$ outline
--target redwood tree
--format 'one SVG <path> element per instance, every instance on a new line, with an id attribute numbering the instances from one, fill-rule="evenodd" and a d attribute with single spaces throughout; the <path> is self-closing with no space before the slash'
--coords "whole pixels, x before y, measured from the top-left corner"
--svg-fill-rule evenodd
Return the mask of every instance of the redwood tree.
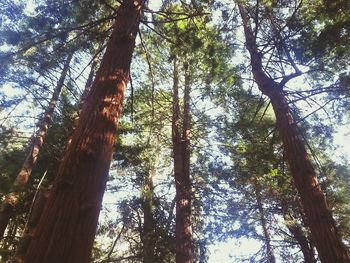
<path id="1" fill-rule="evenodd" d="M 67 75 L 68 70 L 71 59 L 72 59 L 73 53 L 70 53 L 66 59 L 61 75 L 58 81 L 54 90 L 48 106 L 44 113 L 43 117 L 38 124 L 39 128 L 35 135 L 32 139 L 29 146 L 29 150 L 26 156 L 22 166 L 9 192 L 5 197 L 1 205 L 0 210 L 0 240 L 2 239 L 6 228 L 13 214 L 14 209 L 18 204 L 20 199 L 20 195 L 24 190 L 31 176 L 33 168 L 37 161 L 39 153 L 44 141 L 47 136 L 49 127 L 52 121 L 53 115 Z"/>
<path id="2" fill-rule="evenodd" d="M 184 101 L 184 106 L 182 114 L 180 113 L 179 90 L 179 70 L 177 62 L 175 58 L 174 62 L 173 91 L 173 106 L 172 129 L 173 152 L 174 156 L 174 174 L 176 185 L 176 223 L 175 227 L 176 247 L 176 263 L 188 263 L 193 262 L 192 234 L 191 211 L 191 194 L 190 167 L 190 122 L 190 80 L 188 64 L 185 65 L 185 70 Z M 182 125 L 180 124 L 181 120 L 181 114 L 183 118 Z"/>
<path id="3" fill-rule="evenodd" d="M 250 19 L 247 8 L 241 3 L 239 3 L 239 9 L 242 19 L 247 48 L 250 55 L 251 66 L 254 79 L 260 91 L 270 99 L 273 108 L 276 116 L 276 125 L 283 143 L 286 158 L 289 164 L 290 170 L 294 180 L 294 183 L 299 193 L 308 225 L 310 228 L 312 237 L 319 254 L 321 261 L 325 263 L 344 262 L 350 262 L 350 257 L 348 252 L 342 242 L 330 209 L 327 204 L 325 197 L 318 182 L 315 169 L 311 161 L 301 134 L 285 96 L 283 88 L 288 81 L 301 74 L 294 64 L 295 73 L 285 76 L 278 82 L 264 71 L 263 60 L 263 54 L 259 51 L 258 46 L 256 41 L 257 35 L 252 28 L 250 23 Z M 285 51 L 289 60 L 292 60 L 286 48 Z M 284 41 L 282 37 L 277 35 L 280 41 Z"/>
<path id="4" fill-rule="evenodd" d="M 89 262 L 100 209 L 109 169 L 115 138 L 117 124 L 121 113 L 125 89 L 129 79 L 130 71 L 130 65 L 143 5 L 143 0 L 124 0 L 118 9 L 113 31 L 96 77 L 89 93 L 86 98 L 77 126 L 70 139 L 65 153 L 60 165 L 52 190 L 25 258 L 25 262 Z"/>

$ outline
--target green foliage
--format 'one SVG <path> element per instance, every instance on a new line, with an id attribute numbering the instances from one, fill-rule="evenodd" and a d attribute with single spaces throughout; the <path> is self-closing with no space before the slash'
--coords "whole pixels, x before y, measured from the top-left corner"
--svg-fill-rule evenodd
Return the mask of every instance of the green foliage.
<path id="1" fill-rule="evenodd" d="M 208 84 L 214 82 L 221 82 L 222 78 L 227 78 L 227 83 L 232 85 L 235 81 L 235 76 L 229 72 L 228 59 L 233 56 L 233 49 L 229 44 L 224 42 L 217 27 L 214 26 L 210 21 L 210 16 L 208 15 L 197 16 L 191 17 L 191 14 L 187 14 L 183 16 L 170 16 L 169 18 L 177 22 L 169 23 L 165 23 L 160 26 L 165 35 L 171 39 L 170 52 L 170 58 L 177 58 L 182 59 L 193 66 L 203 76 L 198 76 L 205 80 Z M 179 5 L 174 4 L 164 7 L 167 12 L 180 13 L 184 11 Z M 196 78 L 198 73 L 192 71 L 192 78 Z"/>
<path id="2" fill-rule="evenodd" d="M 16 141 L 16 136 L 19 136 L 14 130 L 10 129 L 2 128 L 0 135 L 1 146 L 0 159 L 0 198 L 6 193 L 8 192 L 11 186 L 16 174 L 20 168 L 22 163 L 21 162 L 24 156 L 23 144 Z"/>
<path id="3" fill-rule="evenodd" d="M 174 262 L 174 212 L 173 201 L 174 191 L 171 167 L 172 63 L 175 58 L 179 65 L 180 87 L 184 85 L 184 72 L 189 73 L 193 90 L 192 105 L 192 154 L 193 220 L 195 255 L 196 261 L 207 262 L 209 253 L 207 245 L 233 237 L 237 239 L 244 237 L 265 241 L 261 228 L 263 216 L 272 237 L 274 246 L 287 245 L 287 249 L 276 249 L 284 263 L 300 260 L 300 255 L 293 256 L 297 241 L 289 231 L 293 227 L 299 227 L 308 240 L 301 207 L 286 165 L 280 140 L 276 132 L 273 110 L 263 96 L 259 99 L 250 85 L 249 69 L 251 61 L 247 61 L 240 38 L 242 31 L 236 7 L 221 1 L 203 1 L 164 1 L 159 11 L 145 10 L 144 23 L 140 30 L 142 38 L 136 48 L 132 71 L 133 91 L 126 91 L 130 96 L 125 103 L 124 116 L 118 128 L 118 138 L 106 194 L 119 193 L 109 204 L 104 204 L 93 255 L 94 261 L 117 260 L 133 256 L 125 262 L 141 262 L 147 247 L 147 241 L 154 242 L 155 262 Z M 36 1 L 35 13 L 29 14 L 23 1 L 5 1 L 1 7 L 0 50 L 0 86 L 8 85 L 23 92 L 10 98 L 0 93 L 0 113 L 8 112 L 29 102 L 37 107 L 45 107 L 53 83 L 68 52 L 76 51 L 75 60 L 70 70 L 65 92 L 60 100 L 59 113 L 55 116 L 27 193 L 22 197 L 24 201 L 17 211 L 17 215 L 11 224 L 12 234 L 1 253 L 9 257 L 16 246 L 34 190 L 44 172 L 49 171 L 44 183 L 47 187 L 54 178 L 77 116 L 77 101 L 85 74 L 83 69 L 97 50 L 101 51 L 110 34 L 118 3 L 114 1 L 50 1 Z M 308 74 L 295 92 L 293 85 L 284 89 L 290 98 L 306 102 L 313 93 L 306 92 L 305 82 L 310 82 L 316 95 L 325 87 L 332 91 L 327 98 L 335 102 L 331 116 L 343 120 L 349 105 L 349 3 L 343 0 L 329 1 L 325 0 L 287 1 L 264 0 L 256 2 L 243 1 L 249 8 L 250 20 L 267 73 L 277 81 L 294 70 L 293 63 Z M 321 175 L 320 180 L 335 214 L 344 239 L 350 239 L 349 174 L 347 164 L 339 165 L 326 154 L 332 143 L 333 126 L 324 125 L 328 117 L 314 114 L 305 122 L 304 109 L 298 111 L 293 104 L 295 117 L 312 149 L 312 154 L 319 157 Z M 0 198 L 7 192 L 22 162 L 26 142 L 15 126 L 22 122 L 20 118 L 5 118 L 0 133 Z M 147 211 L 151 214 L 152 228 L 150 236 L 145 237 L 145 218 Z M 264 260 L 266 255 L 261 251 L 253 260 Z M 320 106 L 318 96 L 312 103 Z M 326 116 L 330 107 L 323 107 Z M 303 107 L 308 108 L 310 104 L 303 103 Z"/>

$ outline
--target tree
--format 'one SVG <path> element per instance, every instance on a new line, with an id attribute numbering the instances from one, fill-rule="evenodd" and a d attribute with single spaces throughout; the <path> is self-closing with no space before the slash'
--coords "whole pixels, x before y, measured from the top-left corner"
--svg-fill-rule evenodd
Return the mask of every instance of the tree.
<path id="1" fill-rule="evenodd" d="M 308 228 L 318 217 L 312 213 L 326 207 L 326 218 L 331 224 L 331 231 L 339 230 L 347 247 L 349 234 L 349 173 L 346 161 L 339 167 L 328 155 L 331 130 L 323 124 L 329 109 L 333 107 L 329 119 L 345 120 L 349 94 L 348 53 L 349 27 L 348 4 L 345 0 L 325 1 L 217 1 L 213 0 L 163 1 L 159 10 L 152 10 L 154 1 L 122 0 L 31 1 L 35 7 L 31 11 L 28 2 L 19 1 L 4 1 L 0 9 L 0 198 L 5 197 L 16 174 L 13 170 L 22 155 L 38 111 L 49 103 L 48 94 L 59 78 L 59 66 L 71 50 L 75 50 L 58 108 L 27 188 L 13 214 L 0 248 L 1 260 L 10 262 L 17 246 L 18 261 L 39 262 L 172 262 L 206 262 L 216 243 L 238 242 L 249 239 L 259 244 L 256 253 L 234 257 L 234 262 L 302 262 L 313 263 L 330 252 L 322 248 L 322 253 L 315 252 L 315 239 Z M 128 76 L 131 86 L 123 115 L 118 126 Z M 298 187 L 307 209 L 305 214 L 293 182 Z M 312 107 L 305 108 L 306 103 L 317 106 L 324 111 L 314 115 Z M 316 208 L 307 189 L 316 194 Z M 336 241 L 320 241 L 323 230 L 316 234 L 319 243 Z M 246 48 L 241 46 L 241 35 L 246 38 Z M 335 229 L 330 210 L 338 222 Z M 130 62 L 133 55 L 133 71 L 130 75 Z M 108 46 L 99 70 L 100 58 Z M 105 201 L 101 206 L 102 193 L 105 189 Z M 134 47 L 137 32 L 139 45 Z M 320 187 L 327 198 L 326 206 Z M 306 81 L 299 86 L 301 77 Z M 86 90 L 81 92 L 87 79 Z M 45 174 L 42 184 L 39 177 Z"/>
<path id="2" fill-rule="evenodd" d="M 290 108 L 283 92 L 283 88 L 289 80 L 301 74 L 294 65 L 295 73 L 284 76 L 280 82 L 277 82 L 264 71 L 262 59 L 262 53 L 259 51 L 256 40 L 256 35 L 251 27 L 249 14 L 246 6 L 241 1 L 239 4 L 239 10 L 242 18 L 246 42 L 246 46 L 249 51 L 253 76 L 258 87 L 263 94 L 269 97 L 276 116 L 276 125 L 283 143 L 285 153 L 295 185 L 301 198 L 308 225 L 310 227 L 311 233 L 322 262 L 350 262 L 350 257 L 340 238 L 334 219 L 319 185 L 314 167 L 310 160 L 305 145 Z M 289 53 L 285 50 L 287 57 Z"/>
<path id="3" fill-rule="evenodd" d="M 190 82 L 189 69 L 190 65 L 186 64 L 185 69 L 184 104 L 183 112 L 180 111 L 179 92 L 179 74 L 178 63 L 175 58 L 173 73 L 174 71 L 173 98 L 172 135 L 174 158 L 174 174 L 176 185 L 176 227 L 175 231 L 176 241 L 176 263 L 188 263 L 193 262 L 192 247 L 192 234 L 191 211 L 191 196 L 192 196 L 190 176 L 190 122 L 191 124 L 190 115 Z M 183 116 L 181 127 L 180 125 L 181 121 L 180 114 Z"/>
<path id="4" fill-rule="evenodd" d="M 60 77 L 55 88 L 51 99 L 42 119 L 38 125 L 39 129 L 36 134 L 32 139 L 28 148 L 29 150 L 27 154 L 24 162 L 21 169 L 16 178 L 10 190 L 10 193 L 7 194 L 4 200 L 1 205 L 0 214 L 0 238 L 2 238 L 9 221 L 12 216 L 14 208 L 16 207 L 19 201 L 20 193 L 24 191 L 27 184 L 30 178 L 32 173 L 33 167 L 36 163 L 38 158 L 39 152 L 47 136 L 49 128 L 51 124 L 54 112 L 68 72 L 70 62 L 74 53 L 70 53 L 67 57 Z"/>
<path id="5" fill-rule="evenodd" d="M 25 258 L 26 262 L 48 261 L 53 262 L 89 262 L 99 213 L 106 182 L 114 144 L 117 123 L 121 113 L 124 92 L 129 78 L 130 64 L 144 1 L 137 1 L 125 0 L 118 9 L 118 14 L 116 18 L 114 28 L 105 53 L 93 84 L 84 104 L 77 126 L 72 135 L 61 163 L 50 195 Z"/>

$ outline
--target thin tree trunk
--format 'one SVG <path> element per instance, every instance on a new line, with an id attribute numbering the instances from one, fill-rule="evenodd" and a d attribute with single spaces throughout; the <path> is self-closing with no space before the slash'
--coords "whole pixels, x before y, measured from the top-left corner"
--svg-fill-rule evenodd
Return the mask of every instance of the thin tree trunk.
<path id="1" fill-rule="evenodd" d="M 51 99 L 47 109 L 44 113 L 43 118 L 39 124 L 39 128 L 35 135 L 32 139 L 29 148 L 30 149 L 20 170 L 9 192 L 6 196 L 4 200 L 1 205 L 0 212 L 0 239 L 2 239 L 6 228 L 10 220 L 13 215 L 13 211 L 18 204 L 21 192 L 23 192 L 31 176 L 32 170 L 37 161 L 39 153 L 44 141 L 47 136 L 49 127 L 52 121 L 53 116 L 60 94 L 64 85 L 64 83 L 69 67 L 69 65 L 73 55 L 73 53 L 70 53 L 65 61 L 63 69 L 60 77 L 55 88 Z"/>
<path id="2" fill-rule="evenodd" d="M 154 230 L 155 225 L 153 213 L 153 197 L 154 193 L 153 178 L 155 174 L 155 169 L 151 169 L 148 173 L 145 183 L 143 193 L 143 204 L 144 220 L 142 237 L 143 247 L 143 263 L 152 263 L 156 262 L 155 247 L 156 238 L 155 235 L 155 228 Z"/>
<path id="3" fill-rule="evenodd" d="M 180 125 L 180 110 L 178 90 L 179 90 L 179 77 L 177 61 L 174 59 L 174 82 L 172 132 L 173 147 L 174 155 L 174 171 L 176 186 L 176 224 L 175 228 L 176 244 L 176 263 L 189 263 L 193 262 L 192 234 L 191 217 L 191 194 L 190 171 L 190 119 L 190 92 L 189 73 L 185 72 L 184 106 L 183 115 L 183 126 Z"/>
<path id="4" fill-rule="evenodd" d="M 268 227 L 265 212 L 263 206 L 261 194 L 261 186 L 256 182 L 254 182 L 253 187 L 254 187 L 256 202 L 257 200 L 257 205 L 259 213 L 259 218 L 261 225 L 263 229 L 264 239 L 266 247 L 266 252 L 268 263 L 275 263 L 276 261 L 272 245 L 271 244 L 271 239 L 270 234 L 268 230 Z"/>
<path id="5" fill-rule="evenodd" d="M 297 224 L 299 223 L 294 223 L 290 224 L 286 224 L 289 231 L 293 236 L 298 243 L 299 245 L 304 258 L 304 262 L 307 263 L 315 263 L 317 262 L 313 248 L 310 243 L 309 241 L 303 232 L 302 228 Z"/>
<path id="6" fill-rule="evenodd" d="M 259 53 L 253 32 L 251 28 L 247 11 L 243 5 L 239 2 L 239 7 L 243 23 L 246 42 L 246 46 L 250 54 L 252 70 L 254 78 L 261 92 L 270 98 L 276 117 L 276 125 L 283 143 L 286 156 L 294 182 L 300 196 L 308 226 L 310 227 L 312 238 L 318 251 L 320 258 L 323 263 L 350 263 L 350 258 L 349 253 L 342 242 L 330 209 L 322 192 L 316 176 L 316 173 L 306 149 L 305 144 L 295 121 L 282 89 L 284 85 L 292 76 L 284 77 L 281 82 L 277 83 L 264 72 L 262 64 L 262 55 Z"/>
<path id="7" fill-rule="evenodd" d="M 93 84 L 94 77 L 96 73 L 97 63 L 97 61 L 98 60 L 94 59 L 91 65 L 91 68 L 87 79 L 83 93 L 82 93 L 79 105 L 78 111 L 78 115 L 80 116 L 82 109 L 87 97 L 89 92 L 90 92 L 92 84 Z"/>
<path id="8" fill-rule="evenodd" d="M 124 95 L 124 91 L 129 80 L 130 66 L 142 9 L 143 0 L 124 0 L 117 12 L 114 29 L 94 82 L 84 104 L 77 126 L 72 135 L 59 168 L 48 200 L 25 258 L 25 263 L 44 262 L 61 263 L 90 262 L 92 248 L 104 191 L 106 185 L 115 139 L 117 125 L 121 112 Z"/>
<path id="9" fill-rule="evenodd" d="M 321 260 L 323 263 L 350 262 L 350 258 L 347 249 L 343 245 L 334 220 L 331 211 L 328 206 L 317 179 L 315 171 L 307 152 L 301 135 L 297 127 L 287 102 L 282 92 L 270 99 L 276 115 L 277 125 L 285 149 L 286 157 L 288 161 L 291 172 L 293 176 L 294 182 L 300 196 L 306 218 L 306 222 L 311 231 L 312 239 L 314 242 Z"/>

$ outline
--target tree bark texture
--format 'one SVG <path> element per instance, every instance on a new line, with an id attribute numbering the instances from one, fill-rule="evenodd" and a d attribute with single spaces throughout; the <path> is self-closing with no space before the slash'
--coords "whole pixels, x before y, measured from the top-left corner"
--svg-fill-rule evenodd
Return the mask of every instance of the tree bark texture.
<path id="1" fill-rule="evenodd" d="M 304 228 L 305 226 L 305 221 L 301 206 L 300 200 L 292 200 L 288 199 L 283 196 L 280 196 L 280 203 L 283 217 L 285 221 L 286 226 L 293 237 L 298 244 L 303 255 L 304 261 L 306 263 L 316 263 L 317 261 L 314 250 L 314 247 L 310 239 L 310 236 Z"/>
<path id="2" fill-rule="evenodd" d="M 40 219 L 40 217 L 47 201 L 48 197 L 50 193 L 50 188 L 46 188 L 40 187 L 38 190 L 38 192 L 33 204 L 33 208 L 30 212 L 29 216 L 27 220 L 27 223 L 19 243 L 15 254 L 15 262 L 20 263 L 24 262 L 24 257 L 29 246 L 36 228 Z"/>
<path id="3" fill-rule="evenodd" d="M 6 228 L 13 214 L 15 208 L 19 202 L 21 192 L 23 192 L 31 176 L 33 168 L 37 161 L 39 153 L 44 141 L 47 136 L 49 127 L 52 121 L 53 115 L 66 78 L 67 73 L 69 69 L 69 65 L 73 55 L 71 52 L 66 59 L 61 75 L 59 79 L 55 88 L 47 109 L 45 110 L 44 115 L 39 124 L 39 128 L 35 135 L 32 139 L 29 147 L 29 150 L 26 156 L 23 164 L 11 188 L 9 193 L 6 195 L 4 200 L 1 205 L 0 212 L 0 239 L 2 239 Z"/>
<path id="4" fill-rule="evenodd" d="M 41 217 L 25 258 L 26 263 L 43 262 L 62 263 L 90 262 L 92 248 L 104 191 L 108 175 L 115 140 L 116 128 L 121 112 L 124 95 L 124 91 L 129 80 L 130 66 L 142 10 L 142 0 L 124 0 L 117 12 L 114 28 L 105 53 L 93 84 L 84 104 L 77 126 L 70 139 L 61 163 L 45 208 Z"/>
<path id="5" fill-rule="evenodd" d="M 243 23 L 246 42 L 246 46 L 250 54 L 252 70 L 253 75 L 258 87 L 262 93 L 269 97 L 276 117 L 276 125 L 283 143 L 284 150 L 295 185 L 300 196 L 306 218 L 307 224 L 311 231 L 312 239 L 315 244 L 320 258 L 323 263 L 350 263 L 350 258 L 349 253 L 342 242 L 330 209 L 327 204 L 325 197 L 318 182 L 315 170 L 306 149 L 304 141 L 295 121 L 291 110 L 283 92 L 283 87 L 286 82 L 287 77 L 282 79 L 280 83 L 276 82 L 264 72 L 262 64 L 262 55 L 258 50 L 254 35 L 251 27 L 247 10 L 243 4 L 239 2 L 239 8 Z"/>
<path id="6" fill-rule="evenodd" d="M 188 72 L 185 72 L 184 103 L 183 114 L 183 121 L 181 126 L 180 121 L 179 84 L 179 73 L 177 61 L 174 59 L 174 68 L 173 103 L 172 134 L 174 158 L 174 173 L 176 185 L 176 224 L 175 228 L 176 246 L 176 263 L 189 263 L 193 262 L 192 232 L 191 219 L 191 193 L 190 170 L 190 125 L 191 121 L 190 116 L 190 85 Z"/>
<path id="7" fill-rule="evenodd" d="M 37 226 L 41 215 L 43 211 L 50 192 L 51 187 L 45 188 L 39 185 L 37 192 L 37 198 L 33 200 L 32 207 L 33 205 L 32 212 L 29 214 L 25 228 L 16 251 L 15 258 L 16 262 L 20 263 L 24 261 L 24 257 L 31 241 L 33 235 Z M 92 62 L 91 67 L 85 86 L 83 93 L 82 93 L 78 109 L 78 117 L 81 113 L 82 107 L 93 82 L 97 67 L 97 61 L 95 58 Z M 75 118 L 75 125 L 76 126 L 78 118 Z M 44 174 L 42 181 L 45 176 Z"/>
<path id="8" fill-rule="evenodd" d="M 349 254 L 342 242 L 332 215 L 317 179 L 316 173 L 306 149 L 303 139 L 296 124 L 291 111 L 283 93 L 279 92 L 270 98 L 276 117 L 276 124 L 281 137 L 291 173 L 296 187 L 300 196 L 306 218 L 306 225 L 310 228 L 313 242 L 314 242 L 320 258 L 323 263 L 333 263 L 350 262 Z"/>

